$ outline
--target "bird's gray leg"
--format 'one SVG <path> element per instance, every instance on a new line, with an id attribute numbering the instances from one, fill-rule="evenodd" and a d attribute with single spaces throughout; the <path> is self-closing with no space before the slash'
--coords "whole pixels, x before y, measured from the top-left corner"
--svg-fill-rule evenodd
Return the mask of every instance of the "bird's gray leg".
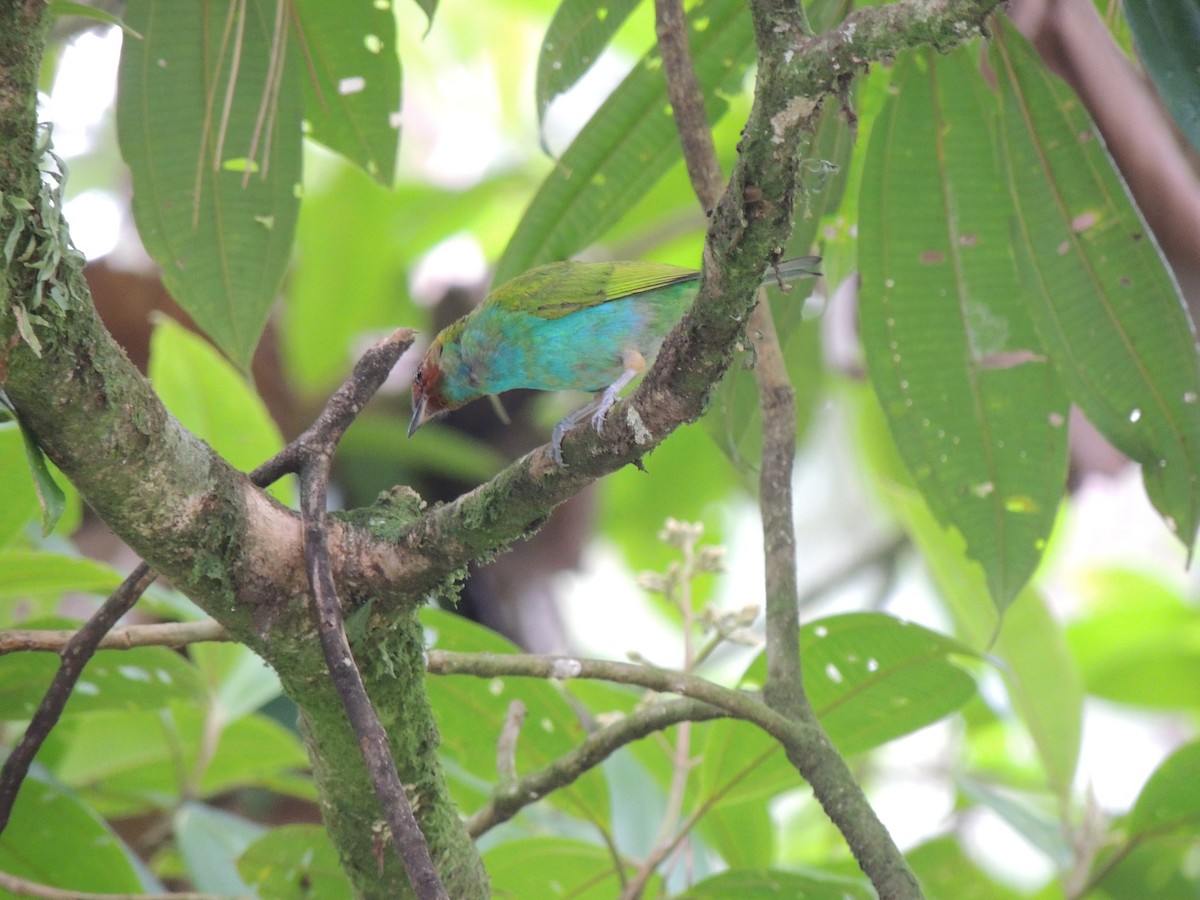
<path id="1" fill-rule="evenodd" d="M 562 469 L 567 467 L 563 458 L 561 447 L 562 441 L 566 434 L 575 427 L 595 410 L 600 401 L 599 396 L 589 401 L 583 406 L 564 417 L 555 425 L 552 434 L 550 450 L 551 457 Z"/>
<path id="2" fill-rule="evenodd" d="M 555 426 L 552 432 L 550 451 L 551 458 L 561 467 L 567 468 L 562 455 L 561 445 L 564 436 L 589 416 L 597 433 L 601 433 L 605 417 L 608 411 L 616 401 L 622 389 L 641 373 L 646 367 L 645 359 L 640 352 L 634 350 L 623 353 L 622 360 L 626 370 L 613 383 L 583 406 L 561 419 Z"/>
<path id="3" fill-rule="evenodd" d="M 607 412 L 615 403 L 622 389 L 627 385 L 645 369 L 647 363 L 641 353 L 635 350 L 630 350 L 623 354 L 622 360 L 626 368 L 622 375 L 601 393 L 598 398 L 598 405 L 592 416 L 592 424 L 598 434 L 602 432 L 604 422 Z"/>

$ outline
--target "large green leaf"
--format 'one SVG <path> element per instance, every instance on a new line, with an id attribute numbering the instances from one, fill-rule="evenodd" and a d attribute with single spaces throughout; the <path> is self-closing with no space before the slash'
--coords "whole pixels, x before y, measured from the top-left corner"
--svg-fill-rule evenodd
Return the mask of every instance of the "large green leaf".
<path id="1" fill-rule="evenodd" d="M 47 776 L 41 767 L 35 765 L 21 786 L 9 824 L 0 840 L 0 870 L 45 885 L 70 890 L 135 894 L 155 889 L 139 879 L 134 856 L 100 818 L 71 791 Z M 4 891 L 6 897 L 15 896 Z"/>
<path id="2" fill-rule="evenodd" d="M 250 471 L 277 452 L 283 445 L 282 437 L 260 397 L 241 375 L 202 338 L 169 319 L 161 318 L 152 334 L 149 374 L 156 391 L 169 411 L 187 428 L 207 442 L 233 466 L 244 471 Z M 285 503 L 291 501 L 293 493 L 289 479 L 271 485 L 268 491 Z"/>
<path id="3" fill-rule="evenodd" d="M 1013 216 L 1012 234 L 1023 279 L 1022 299 L 1072 399 L 1116 447 L 1141 464 L 1147 494 L 1177 536 L 1190 549 L 1200 520 L 1200 366 L 1193 331 L 1177 287 L 1080 102 L 1062 82 L 1048 72 L 1026 40 L 1002 18 L 988 52 L 1003 101 L 1001 140 Z"/>
<path id="4" fill-rule="evenodd" d="M 64 710 L 65 716 L 98 710 L 156 710 L 164 708 L 173 700 L 196 703 L 204 697 L 203 687 L 195 669 L 174 651 L 159 647 L 141 647 L 124 651 L 108 650 L 97 652 L 87 664 Z M 40 702 L 59 666 L 59 656 L 49 653 L 23 653 L 0 656 L 0 719 L 15 720 L 28 718 Z"/>
<path id="5" fill-rule="evenodd" d="M 873 129 L 860 195 L 861 331 L 868 367 L 899 450 L 930 508 L 944 525 L 955 527 L 965 538 L 968 555 L 983 566 L 993 601 L 1001 611 L 1013 599 L 1034 570 L 1052 526 L 1065 481 L 1067 400 L 1018 297 L 1020 287 L 1009 247 L 1008 208 L 989 124 L 994 106 L 977 68 L 977 48 L 965 47 L 942 57 L 932 51 L 903 58 L 892 79 L 896 92 Z"/>
<path id="6" fill-rule="evenodd" d="M 526 719 L 517 741 L 516 764 L 518 778 L 539 770 L 576 746 L 585 736 L 577 717 L 561 691 L 543 680 L 496 678 L 488 681 L 465 675 L 431 677 L 427 683 L 429 695 L 438 717 L 442 755 L 451 765 L 452 785 L 461 801 L 478 802 L 480 787 L 496 783 L 496 743 L 512 702 L 519 699 L 526 707 Z M 517 649 L 502 637 L 458 616 L 435 609 L 423 609 L 420 617 L 434 647 L 466 652 L 511 653 Z M 610 812 L 607 785 L 599 770 L 591 770 L 565 788 L 551 794 L 547 800 L 576 817 L 599 824 L 607 823 Z"/>
<path id="7" fill-rule="evenodd" d="M 1200 0 L 1125 0 L 1124 8 L 1139 56 L 1176 124 L 1196 149 L 1200 151 Z"/>
<path id="8" fill-rule="evenodd" d="M 620 894 L 624 881 L 637 871 L 632 864 L 626 864 L 624 878 L 616 871 L 612 855 L 606 847 L 563 838 L 536 837 L 506 842 L 496 846 L 484 854 L 484 862 L 490 876 L 493 895 L 497 897 L 528 898 L 570 898 L 574 900 L 607 900 Z M 658 896 L 662 881 L 655 875 L 648 882 L 645 896 Z"/>
<path id="9" fill-rule="evenodd" d="M 261 787 L 311 799 L 314 791 L 297 782 L 294 774 L 307 766 L 307 757 L 296 735 L 263 715 L 247 716 L 223 728 L 212 716 L 206 716 L 202 704 L 193 701 L 186 706 L 175 702 L 168 710 L 103 710 L 72 717 L 50 735 L 45 753 L 56 776 L 85 793 L 97 810 L 110 818 L 172 807 L 185 794 L 208 797 L 241 787 Z"/>
<path id="10" fill-rule="evenodd" d="M 238 870 L 242 878 L 263 897 L 270 897 L 274 900 L 312 900 L 315 896 L 325 900 L 351 900 L 353 893 L 346 875 L 340 865 L 337 851 L 323 826 L 296 824 L 274 828 L 245 849 L 237 861 Z"/>
<path id="11" fill-rule="evenodd" d="M 282 688 L 277 674 L 261 657 L 244 645 L 233 642 L 194 644 L 188 652 L 207 684 L 220 721 L 226 723 L 235 721 L 260 709 L 282 694 Z"/>
<path id="12" fill-rule="evenodd" d="M 20 428 L 15 421 L 0 421 L 0 497 L 4 498 L 0 506 L 0 547 L 6 545 L 18 534 L 25 524 L 35 517 L 38 506 L 38 500 L 26 465 L 25 444 Z"/>
<path id="13" fill-rule="evenodd" d="M 0 600 L 46 597 L 57 597 L 65 592 L 73 591 L 108 594 L 122 582 L 122 576 L 109 565 L 80 557 L 75 557 L 41 551 L 12 549 L 0 552 Z"/>
<path id="14" fill-rule="evenodd" d="M 844 754 L 861 752 L 930 724 L 958 709 L 975 695 L 975 680 L 953 659 L 975 655 L 965 645 L 921 626 L 880 613 L 854 613 L 822 618 L 801 627 L 800 652 L 805 690 L 828 735 Z M 744 686 L 762 686 L 766 675 L 765 655 L 760 654 L 743 678 Z"/>
<path id="15" fill-rule="evenodd" d="M 399 114 L 401 94 L 401 71 L 397 48 L 395 15 L 389 3 L 331 3 L 326 0 L 295 0 L 291 5 L 297 29 L 297 41 L 288 51 L 300 49 L 305 65 L 302 77 L 305 86 L 304 115 L 311 128 L 309 135 L 352 161 L 385 186 L 392 184 L 399 142 Z"/>
<path id="16" fill-rule="evenodd" d="M 268 4 L 260 0 L 219 0 L 209 3 L 178 3 L 171 0 L 130 0 L 125 7 L 125 22 L 145 37 L 125 42 L 120 66 L 117 120 L 121 152 L 133 176 L 133 210 L 143 242 L 161 268 L 163 280 L 174 297 L 240 368 L 247 370 L 289 259 L 299 199 L 301 168 L 301 52 L 288 34 L 287 4 Z"/>
<path id="17" fill-rule="evenodd" d="M 1090 572 L 1081 580 L 1079 593 L 1085 605 L 1083 613 L 1068 626 L 1067 637 L 1090 693 L 1116 702 L 1152 708 L 1200 710 L 1200 610 L 1175 590 L 1141 573 L 1114 569 Z"/>
<path id="18" fill-rule="evenodd" d="M 1200 832 L 1200 792 L 1196 788 L 1200 781 L 1200 742 L 1192 742 L 1179 748 L 1155 770 L 1141 791 L 1130 815 L 1129 828 L 1131 837 L 1143 837 L 1175 830 L 1187 830 L 1193 833 Z"/>
<path id="19" fill-rule="evenodd" d="M 510 176 L 492 177 L 467 190 L 452 191 L 421 184 L 404 184 L 388 191 L 351 166 L 337 165 L 306 194 L 297 229 L 296 264 L 289 277 L 288 300 L 281 317 L 283 352 L 290 379 L 308 396 L 323 395 L 345 377 L 363 348 L 364 335 L 402 325 L 419 326 L 427 314 L 413 304 L 406 287 L 410 269 L 419 257 L 450 234 L 466 229 L 483 242 L 482 230 L 510 233 L 526 180 Z M 493 223 L 502 213 L 504 221 Z"/>
<path id="20" fill-rule="evenodd" d="M 789 870 L 765 869 L 736 869 L 703 880 L 677 896 L 677 900 L 725 900 L 732 897 L 741 900 L 780 900 L 785 897 L 794 900 L 869 900 L 877 896 L 865 879 L 847 877 L 814 869 L 798 872 Z"/>
<path id="21" fill-rule="evenodd" d="M 1082 735 L 1083 684 L 1060 627 L 1038 592 L 1027 587 L 1001 619 L 989 597 L 983 569 L 967 557 L 961 536 L 940 526 L 913 485 L 873 396 L 864 391 L 860 399 L 858 445 L 864 448 L 869 468 L 878 480 L 886 505 L 896 515 L 921 551 L 959 635 L 971 648 L 1001 659 L 1001 670 L 1013 707 L 1029 731 L 1051 786 L 1065 800 L 1069 795 Z"/>
<path id="22" fill-rule="evenodd" d="M 236 862 L 243 852 L 267 831 L 264 827 L 247 819 L 201 803 L 188 800 L 174 812 L 174 837 L 191 881 L 198 890 L 228 896 L 249 896 L 251 892 L 239 873 Z"/>
<path id="23" fill-rule="evenodd" d="M 604 4 L 591 0 L 564 0 L 558 7 L 547 28 L 538 59 L 535 92 L 538 119 L 542 122 L 546 110 L 555 97 L 571 88 L 592 65 L 640 0 L 610 0 Z"/>
<path id="24" fill-rule="evenodd" d="M 670 113 L 658 50 L 652 48 L 589 121 L 547 177 L 525 213 L 497 267 L 495 280 L 497 285 L 538 264 L 566 258 L 600 237 L 659 179 L 680 156 L 677 130 Z M 703 0 L 689 11 L 689 33 L 698 81 L 704 91 L 709 121 L 720 119 L 728 105 L 719 92 L 738 92 L 747 66 L 753 58 L 753 33 L 743 0 Z"/>

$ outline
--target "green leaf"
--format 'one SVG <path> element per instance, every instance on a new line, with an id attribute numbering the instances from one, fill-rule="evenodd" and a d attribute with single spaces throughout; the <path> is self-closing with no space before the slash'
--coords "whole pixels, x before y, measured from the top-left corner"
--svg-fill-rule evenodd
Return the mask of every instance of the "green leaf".
<path id="1" fill-rule="evenodd" d="M 106 24 L 120 27 L 125 34 L 127 38 L 142 39 L 142 35 L 127 26 L 119 17 L 104 9 L 80 2 L 71 2 L 71 0 L 48 0 L 48 13 L 55 18 L 74 17 L 86 18 Z"/>
<path id="2" fill-rule="evenodd" d="M 1196 149 L 1200 151 L 1200 0 L 1125 0 L 1123 5 L 1138 53 L 1148 73 L 1176 124 Z"/>
<path id="3" fill-rule="evenodd" d="M 1016 209 L 1012 231 L 1023 282 L 1022 298 L 1072 400 L 1116 447 L 1141 464 L 1147 495 L 1185 546 L 1191 547 L 1200 519 L 1200 366 L 1192 327 L 1175 283 L 1078 98 L 1047 69 L 1025 39 L 1003 17 L 988 51 L 1003 102 L 1001 141 L 1011 202 Z"/>
<path id="4" fill-rule="evenodd" d="M 238 787 L 270 787 L 278 776 L 308 770 L 309 758 L 297 734 L 263 715 L 242 717 L 221 731 L 219 740 L 197 786 L 198 797 L 214 797 Z M 315 792 L 311 786 L 303 793 L 315 800 Z"/>
<path id="5" fill-rule="evenodd" d="M 243 371 L 247 370 L 289 259 L 297 211 L 301 168 L 301 100 L 298 79 L 304 56 L 289 37 L 285 5 L 227 0 L 206 4 L 129 0 L 125 18 L 146 40 L 125 42 L 120 66 L 117 120 L 121 152 L 133 175 L 133 212 L 145 247 L 161 268 L 163 280 L 171 294 Z"/>
<path id="6" fill-rule="evenodd" d="M 905 56 L 892 78 L 896 91 L 873 130 L 860 196 L 859 257 L 863 277 L 858 309 L 867 366 L 901 454 L 937 520 L 963 534 L 969 556 L 982 564 L 993 601 L 1001 612 L 1015 597 L 1035 569 L 1054 521 L 1067 470 L 1067 399 L 1019 299 L 1018 281 L 1009 246 L 1008 211 L 988 123 L 992 106 L 970 47 L 942 56 L 932 52 Z"/>
<path id="7" fill-rule="evenodd" d="M 248 472 L 276 453 L 283 445 L 282 436 L 261 399 L 244 378 L 203 339 L 170 319 L 160 316 L 151 339 L 149 375 L 159 396 L 166 407 L 183 425 L 208 443 L 235 468 Z M 271 485 L 268 491 L 284 503 L 292 503 L 293 493 L 290 480 Z"/>
<path id="8" fill-rule="evenodd" d="M 117 587 L 124 578 L 109 565 L 80 557 L 74 557 L 38 551 L 13 549 L 0 551 L 0 601 L 31 597 L 56 597 L 68 591 L 107 594 Z"/>
<path id="9" fill-rule="evenodd" d="M 472 234 L 483 243 L 491 229 L 509 236 L 525 180 L 514 176 L 496 176 L 464 191 L 451 191 L 410 183 L 388 191 L 349 165 L 340 165 L 306 193 L 297 228 L 296 264 L 289 277 L 288 296 L 281 320 L 283 353 L 289 376 L 309 398 L 325 394 L 345 377 L 363 348 L 364 335 L 375 329 L 389 331 L 399 325 L 419 326 L 429 314 L 414 305 L 407 289 L 409 271 L 422 254 L 468 224 Z"/>
<path id="10" fill-rule="evenodd" d="M 1070 798 L 1082 740 L 1084 691 L 1082 679 L 1067 646 L 1062 629 L 1040 592 L 1031 589 L 1024 592 L 1007 612 L 992 651 L 1006 664 L 1002 670 L 1011 700 L 1029 731 L 1046 772 L 1051 789 L 1065 804 Z"/>
<path id="11" fill-rule="evenodd" d="M 1180 747 L 1154 771 L 1140 793 L 1131 812 L 1128 825 L 1131 838 L 1146 837 L 1176 830 L 1186 829 L 1192 833 L 1200 831 L 1200 793 L 1195 789 L 1200 782 L 1200 742 L 1193 742 Z"/>
<path id="12" fill-rule="evenodd" d="M 535 86 L 536 107 L 539 122 L 543 123 L 546 110 L 555 97 L 571 88 L 593 64 L 632 11 L 639 5 L 640 0 L 610 0 L 600 3 L 590 0 L 562 0 L 549 24 L 539 53 Z"/>
<path id="13" fill-rule="evenodd" d="M 989 876 L 967 855 L 958 839 L 952 836 L 944 836 L 928 841 L 904 853 L 928 900 L 1022 900 L 1026 895 L 1001 884 Z"/>
<path id="14" fill-rule="evenodd" d="M 157 887 L 145 884 L 138 876 L 134 856 L 100 818 L 70 790 L 48 777 L 40 766 L 36 765 L 29 772 L 17 796 L 11 819 L 0 840 L 0 871 L 42 884 L 66 890 L 139 894 Z"/>
<path id="15" fill-rule="evenodd" d="M 851 613 L 817 620 L 802 626 L 800 652 L 806 694 L 831 739 L 844 754 L 861 752 L 931 724 L 963 706 L 975 693 L 975 681 L 953 658 L 976 654 L 955 640 L 912 623 L 879 613 Z M 766 674 L 765 654 L 760 654 L 744 676 L 743 686 L 763 686 Z"/>
<path id="16" fill-rule="evenodd" d="M 1139 572 L 1112 569 L 1088 572 L 1078 587 L 1085 612 L 1068 627 L 1067 638 L 1084 678 L 1089 693 L 1118 703 L 1165 709 L 1200 709 L 1200 610 L 1167 585 Z"/>
<path id="17" fill-rule="evenodd" d="M 233 642 L 221 643 L 214 642 L 194 645 L 190 648 L 190 655 L 206 681 L 222 722 L 234 722 L 258 710 L 282 694 L 282 688 L 277 674 L 262 658 L 244 645 Z"/>
<path id="18" fill-rule="evenodd" d="M 100 710 L 157 710 L 166 707 L 171 701 L 200 702 L 204 696 L 203 686 L 194 667 L 175 652 L 162 647 L 141 647 L 123 651 L 112 650 L 100 651 L 88 662 L 64 710 L 64 715 L 74 715 Z M 17 720 L 28 718 L 41 701 L 59 666 L 59 656 L 51 653 L 21 653 L 0 656 L 0 719 Z"/>
<path id="19" fill-rule="evenodd" d="M 416 4 L 426 15 L 429 27 L 432 28 L 433 20 L 437 7 L 437 0 L 413 0 Z"/>
<path id="20" fill-rule="evenodd" d="M 475 796 L 460 791 L 459 796 L 478 803 L 478 786 L 496 783 L 496 742 L 512 701 L 519 699 L 526 706 L 526 719 L 517 741 L 516 765 L 518 777 L 540 770 L 576 746 L 586 734 L 561 689 L 542 680 L 510 678 L 480 679 L 470 675 L 432 677 L 426 682 L 431 702 L 436 712 L 442 740 L 441 753 L 447 761 L 467 775 Z M 502 637 L 458 616 L 440 610 L 423 608 L 420 616 L 431 645 L 466 652 L 511 653 L 518 649 Z M 568 813 L 591 822 L 606 825 L 610 814 L 608 788 L 601 771 L 593 769 L 564 789 L 549 794 L 548 801 Z M 517 892 L 516 896 L 538 896 L 537 892 L 524 894 Z M 456 788 L 465 786 L 460 779 Z"/>
<path id="21" fill-rule="evenodd" d="M 1100 878 L 1093 896 L 1115 900 L 1126 898 L 1191 898 L 1195 896 L 1197 883 L 1195 867 L 1196 839 L 1192 833 L 1182 833 L 1135 845 L 1131 852 L 1124 853 L 1124 846 L 1100 855 L 1094 868 Z M 1106 864 L 1111 858 L 1114 864 L 1110 869 Z"/>
<path id="22" fill-rule="evenodd" d="M 564 838 L 539 838 L 510 841 L 497 845 L 483 855 L 483 859 L 490 878 L 493 895 L 497 897 L 530 898 L 570 898 L 574 900 L 610 900 L 620 894 L 623 884 L 614 868 L 614 862 L 610 851 L 604 847 Z M 661 887 L 661 880 L 655 876 L 648 881 L 646 896 L 656 896 Z M 625 864 L 627 878 L 637 871 L 635 865 Z"/>
<path id="23" fill-rule="evenodd" d="M 9 418 L 16 422 L 21 434 L 27 465 L 32 477 L 37 500 L 42 512 L 42 526 L 43 536 L 49 535 L 61 518 L 66 507 L 66 498 L 62 489 L 58 486 L 50 472 L 43 454 L 32 435 L 26 431 L 4 393 L 0 390 L 0 413 L 5 417 L 0 419 L 0 428 L 11 427 L 4 419 Z M 0 530 L 0 539 L 4 536 Z"/>
<path id="24" fill-rule="evenodd" d="M 395 16 L 390 4 L 366 3 L 330 3 L 325 0 L 295 0 L 294 11 L 298 46 L 305 64 L 303 79 L 305 87 L 304 115 L 311 127 L 310 136 L 353 162 L 384 186 L 392 185 L 399 142 L 399 114 L 401 95 L 401 71 L 398 53 Z M 432 18 L 432 8 L 425 12 Z"/>
<path id="25" fill-rule="evenodd" d="M 337 851 L 323 827 L 314 825 L 286 825 L 271 830 L 248 846 L 237 860 L 238 871 L 247 884 L 261 896 L 281 900 L 312 900 L 315 896 L 325 900 L 352 900 L 353 895 L 348 878 L 341 867 Z"/>
<path id="26" fill-rule="evenodd" d="M 174 815 L 174 837 L 191 881 L 197 890 L 231 896 L 251 895 L 250 887 L 241 879 L 235 862 L 246 848 L 266 832 L 265 828 L 246 819 L 203 804 L 189 801 L 183 804 Z"/>
<path id="27" fill-rule="evenodd" d="M 16 421 L 0 422 L 0 497 L 4 498 L 0 506 L 0 547 L 7 545 L 37 513 L 38 499 L 28 473 L 25 440 Z"/>
<path id="28" fill-rule="evenodd" d="M 85 792 L 95 807 L 107 817 L 121 817 L 173 807 L 184 794 L 212 797 L 240 787 L 258 787 L 312 799 L 312 788 L 297 782 L 295 773 L 307 767 L 307 758 L 295 734 L 264 716 L 248 716 L 222 728 L 219 720 L 206 716 L 203 704 L 192 699 L 187 706 L 174 702 L 166 710 L 100 711 L 75 716 L 54 731 L 47 743 L 47 761 L 59 779 Z"/>
<path id="29" fill-rule="evenodd" d="M 972 779 L 962 778 L 959 784 L 968 797 L 995 813 L 1019 834 L 1044 853 L 1062 869 L 1069 867 L 1074 859 L 1072 849 L 1067 843 L 1063 827 L 1056 814 L 1057 810 L 1047 798 L 1010 790 Z"/>
<path id="30" fill-rule="evenodd" d="M 678 900 L 727 900 L 735 897 L 739 900 L 778 900 L 783 897 L 792 900 L 869 900 L 877 896 L 865 879 L 847 877 L 811 868 L 801 871 L 774 869 L 735 869 L 703 880 L 677 896 Z"/>
<path id="31" fill-rule="evenodd" d="M 383 465 L 396 463 L 397 448 L 403 446 L 404 462 L 428 477 L 440 477 L 462 482 L 481 484 L 497 474 L 510 460 L 487 442 L 461 431 L 434 423 L 422 429 L 423 440 L 407 442 L 407 423 L 395 415 L 384 416 L 366 413 L 355 420 L 339 447 L 340 458 L 349 470 L 365 459 Z M 356 473 L 350 470 L 342 475 L 343 485 L 352 484 Z"/>
<path id="32" fill-rule="evenodd" d="M 499 285 L 534 266 L 570 256 L 604 234 L 681 156 L 677 130 L 671 115 L 657 49 L 650 50 L 582 130 L 547 177 L 525 213 L 497 266 L 495 283 Z M 717 121 L 729 106 L 719 92 L 736 93 L 754 53 L 753 33 L 743 0 L 704 0 L 689 11 L 690 37 L 697 78 L 704 92 L 709 122 Z"/>
<path id="33" fill-rule="evenodd" d="M 1064 801 L 1069 796 L 1082 733 L 1083 684 L 1059 626 L 1039 593 L 1027 587 L 1001 620 L 989 597 L 983 569 L 968 557 L 960 534 L 941 528 L 913 486 L 872 394 L 861 392 L 858 444 L 866 450 L 867 462 L 879 480 L 884 500 L 920 549 L 958 633 L 967 644 L 1002 660 L 1001 672 L 1013 706 L 1030 733 L 1051 786 Z M 1046 691 L 1047 683 L 1056 687 Z"/>

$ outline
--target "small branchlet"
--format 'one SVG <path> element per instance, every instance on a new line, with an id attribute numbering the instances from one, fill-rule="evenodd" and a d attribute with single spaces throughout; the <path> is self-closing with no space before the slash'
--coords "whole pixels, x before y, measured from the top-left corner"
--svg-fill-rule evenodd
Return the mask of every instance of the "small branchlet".
<path id="1" fill-rule="evenodd" d="M 683 522 L 669 517 L 658 536 L 665 543 L 679 550 L 682 558 L 669 564 L 663 572 L 644 572 L 637 577 L 638 584 L 645 589 L 662 596 L 682 613 L 684 625 L 685 657 L 683 670 L 691 672 L 724 642 L 757 645 L 761 640 L 748 629 L 762 612 L 759 606 L 748 606 L 731 612 L 707 604 L 698 614 L 694 611 L 692 601 L 692 582 L 701 575 L 724 572 L 725 547 L 713 544 L 701 545 L 704 529 L 702 524 Z M 696 636 L 704 641 L 697 651 L 694 646 Z"/>

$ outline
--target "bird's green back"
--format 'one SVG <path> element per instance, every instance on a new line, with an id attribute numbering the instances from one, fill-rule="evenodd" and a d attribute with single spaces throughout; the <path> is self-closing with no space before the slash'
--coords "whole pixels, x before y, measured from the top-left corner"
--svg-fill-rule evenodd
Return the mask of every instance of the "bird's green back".
<path id="1" fill-rule="evenodd" d="M 523 312 L 547 319 L 553 319 L 615 300 L 694 280 L 700 275 L 696 271 L 671 265 L 639 262 L 604 262 L 594 263 L 560 262 L 536 268 L 514 278 L 495 290 L 487 299 L 486 304 L 511 312 Z"/>

